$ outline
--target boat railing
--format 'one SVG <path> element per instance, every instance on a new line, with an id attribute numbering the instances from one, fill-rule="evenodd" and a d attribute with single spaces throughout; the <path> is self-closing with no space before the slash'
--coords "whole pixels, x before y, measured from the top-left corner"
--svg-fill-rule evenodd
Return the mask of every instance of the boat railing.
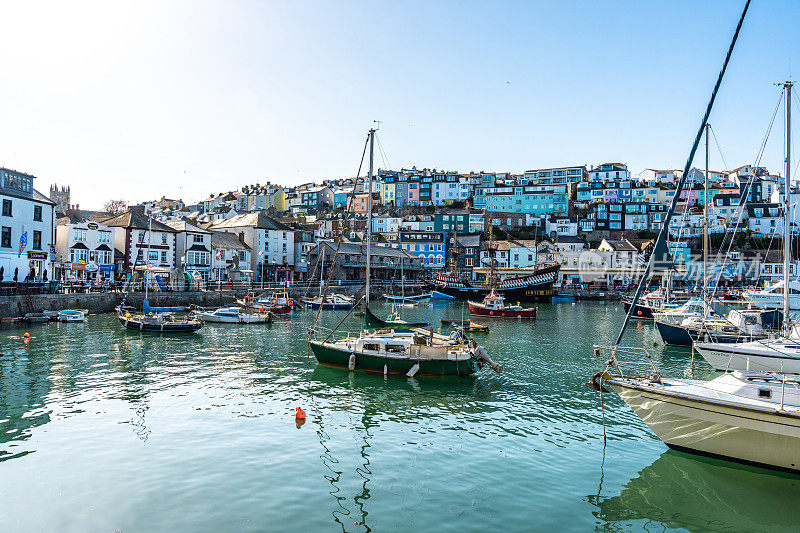
<path id="1" fill-rule="evenodd" d="M 636 374 L 635 369 L 647 368 L 651 369 L 653 378 L 660 379 L 660 374 L 649 352 L 644 347 L 618 346 L 594 345 L 594 352 L 595 356 L 605 359 L 606 363 L 606 371 L 615 367 L 621 378 L 625 378 L 626 374 L 623 368 L 627 368 L 628 372 L 627 377 L 634 377 Z"/>

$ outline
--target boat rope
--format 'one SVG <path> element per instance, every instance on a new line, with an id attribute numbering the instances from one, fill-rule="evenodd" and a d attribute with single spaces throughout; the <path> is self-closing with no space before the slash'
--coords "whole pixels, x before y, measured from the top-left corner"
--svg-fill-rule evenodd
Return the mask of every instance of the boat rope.
<path id="1" fill-rule="evenodd" d="M 729 171 L 729 166 L 721 148 L 720 144 L 715 132 L 714 128 L 709 124 L 709 129 L 714 139 L 715 143 L 724 165 L 725 172 Z"/>
<path id="2" fill-rule="evenodd" d="M 694 157 L 704 132 L 718 92 L 722 82 L 751 1 L 747 0 L 737 25 L 709 101 L 706 110 L 695 138 L 681 176 L 676 188 L 672 201 L 653 248 L 654 252 L 650 256 L 628 312 L 614 344 L 615 348 L 621 343 L 625 331 L 643 291 L 656 260 L 656 255 L 661 249 L 660 245 L 664 244 L 669 230 L 669 223 L 673 215 L 685 183 L 688 177 Z"/>
<path id="3" fill-rule="evenodd" d="M 346 201 L 345 209 L 343 216 L 342 223 L 340 224 L 338 241 L 325 284 L 323 292 L 320 297 L 320 303 L 311 331 L 315 329 L 325 302 L 336 262 L 343 239 L 346 226 L 348 208 L 346 204 L 354 205 L 355 201 L 355 196 L 357 189 L 360 175 L 363 165 L 367 149 L 369 145 L 370 136 L 369 133 L 366 139 L 358 169 L 354 182 L 352 190 Z M 366 229 L 370 231 L 371 227 Z"/>
<path id="4" fill-rule="evenodd" d="M 330 338 L 338 329 L 345 320 L 353 313 L 357 306 L 364 298 L 363 295 L 356 303 L 356 304 L 351 307 L 344 316 L 323 341 L 323 342 L 327 342 Z"/>
<path id="5" fill-rule="evenodd" d="M 742 191 L 740 198 L 740 203 L 737 214 L 736 221 L 732 229 L 728 226 L 721 242 L 715 258 L 714 263 L 717 264 L 722 260 L 723 264 L 728 261 L 736 235 L 743 220 L 748 198 L 757 173 L 755 170 L 759 166 L 765 152 L 768 141 L 783 99 L 783 91 L 781 91 L 763 140 L 754 160 L 753 166 L 754 172 L 747 181 Z M 723 270 L 721 267 L 717 272 L 714 281 L 711 296 L 713 298 L 720 280 Z M 730 240 L 724 255 L 721 260 L 720 255 L 724 247 L 729 234 Z"/>

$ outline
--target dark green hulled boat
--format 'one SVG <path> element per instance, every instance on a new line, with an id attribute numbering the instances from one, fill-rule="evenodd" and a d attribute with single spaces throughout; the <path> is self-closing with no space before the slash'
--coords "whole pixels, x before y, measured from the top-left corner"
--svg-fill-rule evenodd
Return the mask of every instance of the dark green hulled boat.
<path id="1" fill-rule="evenodd" d="M 393 329 L 371 333 L 364 333 L 358 337 L 350 337 L 335 341 L 310 340 L 309 344 L 318 362 L 325 365 L 375 373 L 412 376 L 417 375 L 444 375 L 467 376 L 472 375 L 486 363 L 500 373 L 503 369 L 491 360 L 484 349 L 458 335 L 450 337 L 439 335 L 423 329 L 412 329 Z"/>
<path id="2" fill-rule="evenodd" d="M 429 326 L 427 322 L 408 322 L 401 320 L 383 320 L 378 317 L 367 307 L 365 307 L 364 316 L 364 328 L 369 330 L 378 329 L 405 328 L 417 328 Z"/>

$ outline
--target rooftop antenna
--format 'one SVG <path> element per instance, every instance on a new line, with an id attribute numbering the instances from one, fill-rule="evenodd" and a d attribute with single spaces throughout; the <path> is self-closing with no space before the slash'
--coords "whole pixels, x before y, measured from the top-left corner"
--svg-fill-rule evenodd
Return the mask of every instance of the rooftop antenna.
<path id="1" fill-rule="evenodd" d="M 373 123 L 377 124 L 377 127 L 375 129 L 376 131 L 380 129 L 380 127 L 381 121 L 377 120 L 373 120 Z"/>

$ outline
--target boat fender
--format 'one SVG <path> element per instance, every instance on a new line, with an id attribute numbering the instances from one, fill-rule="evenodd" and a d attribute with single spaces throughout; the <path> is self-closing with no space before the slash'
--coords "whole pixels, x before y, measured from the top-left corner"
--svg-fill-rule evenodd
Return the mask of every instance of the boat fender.
<path id="1" fill-rule="evenodd" d="M 384 366 L 383 373 L 385 377 L 388 373 L 388 366 L 386 363 Z M 1 353 L 0 355 L 2 355 Z"/>
<path id="2" fill-rule="evenodd" d="M 348 363 L 348 369 L 352 371 L 355 370 L 356 361 L 356 357 L 354 353 L 351 353 Z"/>
<path id="3" fill-rule="evenodd" d="M 306 418 L 306 414 L 304 410 L 300 407 L 296 407 L 295 418 L 298 419 L 304 419 Z"/>
<path id="4" fill-rule="evenodd" d="M 419 371 L 420 367 L 419 363 L 415 363 L 410 369 L 407 373 L 407 377 L 414 377 L 417 372 Z"/>
<path id="5" fill-rule="evenodd" d="M 598 372 L 593 374 L 589 382 L 585 383 L 586 386 L 596 391 L 609 392 L 606 388 L 602 386 L 602 382 L 598 383 L 597 379 L 609 375 L 605 372 Z"/>

